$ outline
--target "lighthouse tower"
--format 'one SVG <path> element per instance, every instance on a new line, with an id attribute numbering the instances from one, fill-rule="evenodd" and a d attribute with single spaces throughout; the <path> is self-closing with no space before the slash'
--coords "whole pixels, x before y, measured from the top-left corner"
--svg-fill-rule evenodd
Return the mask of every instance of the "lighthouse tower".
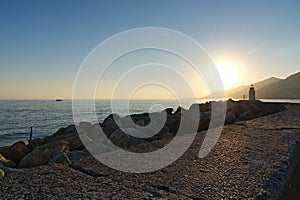
<path id="1" fill-rule="evenodd" d="M 252 84 L 249 90 L 249 100 L 253 100 L 251 101 L 255 100 L 255 92 L 253 84 Z"/>

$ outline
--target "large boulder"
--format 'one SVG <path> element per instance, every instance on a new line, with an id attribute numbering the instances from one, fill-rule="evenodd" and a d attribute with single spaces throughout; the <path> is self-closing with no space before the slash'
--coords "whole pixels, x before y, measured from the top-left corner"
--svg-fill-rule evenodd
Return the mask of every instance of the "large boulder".
<path id="1" fill-rule="evenodd" d="M 58 141 L 54 141 L 41 146 L 36 148 L 30 153 L 23 158 L 18 165 L 18 167 L 32 167 L 42 165 L 46 165 L 49 161 L 52 158 L 62 153 L 63 152 L 68 152 L 69 150 L 69 143 L 65 141 L 60 140 Z"/>
<path id="2" fill-rule="evenodd" d="M 234 109 L 230 107 L 226 107 L 230 110 L 229 111 L 233 110 L 237 118 L 241 120 L 247 120 L 271 114 L 285 110 L 285 109 L 284 105 L 278 103 L 274 103 L 262 102 L 258 100 L 254 101 L 242 101 L 234 102 L 235 106 Z"/>
<path id="3" fill-rule="evenodd" d="M 30 151 L 30 150 L 26 145 L 25 143 L 20 141 L 13 144 L 12 146 L 8 147 L 1 147 L 0 150 L 0 154 L 1 154 L 6 158 L 12 161 L 16 164 L 20 162 Z"/>
<path id="4" fill-rule="evenodd" d="M 75 125 L 71 125 L 65 128 L 62 128 L 57 131 L 57 132 L 50 136 L 48 136 L 43 139 L 42 140 L 42 144 L 46 144 L 56 142 L 61 140 L 66 142 L 69 144 L 69 148 L 71 151 L 74 150 L 82 150 L 85 148 L 80 139 L 77 130 L 77 129 L 84 129 L 83 128 L 83 127 L 89 129 L 86 127 L 92 127 L 92 125 L 90 123 L 84 122 L 79 124 L 82 125 L 76 128 L 76 126 Z"/>
<path id="5" fill-rule="evenodd" d="M 237 119 L 235 113 L 232 111 L 227 111 L 225 120 L 225 124 L 231 124 L 235 123 Z"/>
<path id="6" fill-rule="evenodd" d="M 76 125 L 69 125 L 68 127 L 64 128 L 60 128 L 57 132 L 50 136 L 48 136 L 44 138 L 45 142 L 47 142 L 58 138 L 65 135 L 70 134 L 77 134 L 77 130 L 75 126 Z"/>
<path id="7" fill-rule="evenodd" d="M 144 140 L 148 142 L 154 141 L 155 140 L 159 140 L 165 138 L 169 138 L 173 137 L 176 133 L 177 132 L 170 132 L 170 130 L 166 125 L 162 127 L 161 130 L 156 130 L 152 129 L 151 137 L 145 138 Z"/>
<path id="8" fill-rule="evenodd" d="M 78 137 L 76 138 L 77 142 L 75 141 L 73 142 L 67 139 L 70 143 L 70 148 L 71 151 L 76 150 L 82 151 L 86 147 L 83 145 L 88 145 L 91 143 L 95 142 L 100 143 L 98 142 L 103 142 L 108 139 L 106 135 L 102 133 L 104 132 L 103 131 L 99 124 L 95 124 L 87 128 L 86 126 L 86 128 L 79 126 L 78 129 L 79 139 Z M 78 144 L 76 149 L 76 144 Z M 74 144 L 73 147 L 71 144 Z"/>
<path id="9" fill-rule="evenodd" d="M 141 119 L 139 120 L 135 123 L 137 126 L 145 126 L 146 124 L 146 123 L 143 119 Z"/>
<path id="10" fill-rule="evenodd" d="M 128 116 L 122 117 L 120 119 L 120 123 L 122 124 L 123 128 L 134 128 L 136 124 L 134 123 L 130 115 L 126 115 Z"/>
<path id="11" fill-rule="evenodd" d="M 71 151 L 67 153 L 68 158 L 69 158 L 72 163 L 82 158 L 85 158 L 91 156 L 91 154 L 87 152 L 83 151 L 73 150 L 75 151 Z"/>
<path id="12" fill-rule="evenodd" d="M 130 140 L 130 136 L 125 133 L 120 129 L 118 129 L 114 131 L 109 137 L 110 141 L 119 147 L 123 148 L 127 148 L 129 146 Z"/>
<path id="13" fill-rule="evenodd" d="M 134 114 L 130 115 L 131 118 L 134 123 L 139 126 L 145 126 L 149 124 L 151 120 L 149 114 L 150 113 L 143 113 L 141 114 Z"/>
<path id="14" fill-rule="evenodd" d="M 0 156 L 0 165 L 2 165 L 8 167 L 15 167 L 16 165 L 13 161 L 6 159 L 1 153 Z"/>
<path id="15" fill-rule="evenodd" d="M 71 164 L 71 161 L 68 156 L 66 152 L 65 152 L 63 153 L 62 153 L 50 159 L 48 162 L 49 165 L 56 163 L 67 165 Z"/>
<path id="16" fill-rule="evenodd" d="M 38 144 L 37 147 L 50 143 L 57 141 L 63 140 L 69 142 L 69 141 L 66 140 L 73 140 L 80 141 L 79 137 L 78 140 L 76 138 L 76 136 L 78 136 L 77 130 L 75 126 L 76 125 L 69 125 L 69 126 L 65 128 L 61 128 L 56 132 L 52 135 L 44 137 L 46 138 L 40 139 L 43 141 L 37 141 Z M 35 140 L 36 140 L 35 138 L 32 142 Z M 70 142 L 71 144 L 72 142 L 70 141 Z M 72 144 L 71 145 L 72 147 Z"/>
<path id="17" fill-rule="evenodd" d="M 174 113 L 174 115 L 176 115 L 180 116 L 183 112 L 187 112 L 187 110 L 182 107 L 179 106 Z"/>
<path id="18" fill-rule="evenodd" d="M 77 134 L 75 135 L 76 134 L 72 134 L 68 136 L 67 136 L 61 139 L 64 141 L 68 142 L 69 146 L 69 150 L 71 151 L 76 150 L 83 150 L 85 148 L 81 141 L 79 136 Z"/>
<path id="19" fill-rule="evenodd" d="M 49 160 L 48 164 L 51 164 L 49 165 L 56 163 L 67 165 L 68 165 L 82 158 L 88 157 L 91 156 L 88 152 L 81 151 L 75 150 L 73 151 L 60 153 L 60 154 L 54 157 Z"/>
<path id="20" fill-rule="evenodd" d="M 211 106 L 212 108 L 211 102 L 208 102 L 204 104 L 200 104 L 199 106 L 200 112 L 207 112 L 211 111 Z"/>
<path id="21" fill-rule="evenodd" d="M 165 111 L 167 114 L 168 115 L 172 115 L 173 109 L 174 108 L 166 108 Z"/>
<path id="22" fill-rule="evenodd" d="M 256 115 L 249 109 L 250 110 L 247 110 L 240 115 L 239 114 L 239 119 L 242 120 L 247 120 L 255 118 Z"/>
<path id="23" fill-rule="evenodd" d="M 198 128 L 198 131 L 207 130 L 209 126 L 211 117 L 211 111 L 207 111 L 207 112 L 200 113 L 200 120 Z"/>
<path id="24" fill-rule="evenodd" d="M 163 112 L 156 112 L 152 113 L 149 115 L 151 119 L 151 123 L 152 121 L 161 122 L 165 122 L 166 119 L 168 115 L 166 112 L 162 111 Z"/>
<path id="25" fill-rule="evenodd" d="M 32 150 L 39 146 L 41 146 L 46 143 L 45 142 L 43 139 L 39 138 L 36 138 L 32 140 L 29 145 L 30 149 L 32 149 Z"/>
<path id="26" fill-rule="evenodd" d="M 133 137 L 142 138 L 146 138 L 150 137 L 155 134 L 152 129 L 151 129 L 148 127 L 138 127 L 136 128 L 126 128 L 121 130 L 125 131 L 123 132 Z"/>
<path id="27" fill-rule="evenodd" d="M 256 106 L 260 108 L 260 110 L 263 115 L 267 115 L 271 114 L 285 110 L 286 110 L 286 106 L 285 108 L 284 104 L 274 103 L 264 103 L 262 102 L 258 103 L 257 101 Z"/>
<path id="28" fill-rule="evenodd" d="M 177 116 L 168 117 L 166 121 L 166 126 L 168 127 L 169 131 L 173 133 L 177 133 L 178 130 L 180 125 L 181 117 L 176 115 Z"/>
<path id="29" fill-rule="evenodd" d="M 103 122 L 101 125 L 103 131 L 107 136 L 111 136 L 109 135 L 112 134 L 115 130 L 119 129 L 119 127 L 116 122 L 120 120 L 120 116 L 116 114 L 110 114 Z"/>
<path id="30" fill-rule="evenodd" d="M 80 122 L 79 125 L 79 127 L 88 131 L 93 129 L 93 125 L 91 123 L 87 122 Z"/>
<path id="31" fill-rule="evenodd" d="M 181 120 L 179 130 L 181 132 L 176 133 L 179 134 L 183 134 L 194 133 L 198 131 L 199 123 L 199 121 L 196 121 L 196 119 L 189 117 L 183 117 Z"/>
<path id="32" fill-rule="evenodd" d="M 102 143 L 103 142 L 97 143 L 99 142 L 93 142 L 87 145 L 87 148 L 84 150 L 82 151 L 87 153 L 89 154 L 98 155 L 108 152 L 111 152 L 117 150 L 116 146 L 113 144 L 108 140 L 106 141 L 108 142 Z"/>
<path id="33" fill-rule="evenodd" d="M 127 128 L 124 132 L 120 129 L 118 129 L 111 134 L 109 138 L 111 142 L 121 148 L 125 148 L 125 149 L 131 146 L 135 146 L 147 142 L 145 141 L 150 139 L 146 137 L 150 136 L 147 134 L 153 135 L 150 133 L 144 132 L 138 129 L 134 128 Z M 157 136 L 156 134 L 155 136 L 149 138 L 153 138 Z M 125 133 L 126 132 L 127 132 L 131 134 L 131 135 Z M 146 138 L 144 139 L 140 138 L 142 137 Z M 134 137 L 135 135 L 137 137 Z M 133 134 L 134 136 L 132 136 Z"/>
<path id="34" fill-rule="evenodd" d="M 232 99 L 228 99 L 226 102 L 226 108 L 227 116 L 234 117 L 231 115 L 235 115 L 236 118 L 239 118 L 237 117 L 246 111 L 249 110 L 249 106 L 247 102 L 241 101 L 233 101 Z M 228 114 L 229 113 L 231 114 Z"/>

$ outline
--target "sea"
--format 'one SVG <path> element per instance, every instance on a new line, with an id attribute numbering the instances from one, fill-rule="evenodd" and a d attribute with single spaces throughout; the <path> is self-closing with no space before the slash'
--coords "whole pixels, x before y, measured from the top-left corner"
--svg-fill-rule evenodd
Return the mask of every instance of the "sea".
<path id="1" fill-rule="evenodd" d="M 30 131 L 30 127 L 33 127 L 33 138 L 41 138 L 53 134 L 60 128 L 65 127 L 74 123 L 72 109 L 72 100 L 65 100 L 61 101 L 51 100 L 0 100 L 0 146 L 10 145 L 17 141 L 22 141 L 26 142 L 29 137 Z M 208 100 L 187 100 L 179 102 L 175 100 L 129 100 L 131 101 L 121 100 L 113 103 L 113 108 L 117 107 L 117 109 L 112 110 L 112 102 L 109 100 L 95 100 L 95 112 L 98 119 L 97 121 L 92 121 L 87 115 L 85 121 L 88 121 L 92 123 L 98 123 L 103 121 L 113 111 L 121 116 L 128 114 L 136 114 L 146 112 L 160 111 L 166 108 L 172 108 L 176 109 L 180 106 L 188 109 L 192 103 L 203 103 Z M 265 99 L 266 102 L 281 102 L 300 103 L 300 100 L 274 99 Z M 90 100 L 81 100 L 80 104 L 85 105 L 88 101 L 90 104 Z"/>
<path id="2" fill-rule="evenodd" d="M 61 101 L 51 100 L 0 100 L 0 146 L 10 145 L 17 141 L 22 141 L 26 142 L 30 134 L 30 127 L 33 127 L 33 138 L 40 138 L 51 135 L 61 128 L 69 125 L 74 124 L 72 108 L 72 100 L 65 100 Z M 92 102 L 95 104 L 95 112 L 98 119 L 93 121 L 89 115 L 84 115 L 84 119 L 81 121 L 87 121 L 93 123 L 103 122 L 106 117 L 113 112 L 123 116 L 127 114 L 137 114 L 152 111 L 158 111 L 167 108 L 172 108 L 177 109 L 179 105 L 188 109 L 192 101 L 188 100 L 181 102 L 174 100 L 129 100 L 131 101 L 122 100 L 114 101 L 112 107 L 112 102 L 109 100 L 96 100 Z M 76 106 L 81 106 L 90 105 L 91 100 L 80 100 L 80 103 L 76 102 Z"/>

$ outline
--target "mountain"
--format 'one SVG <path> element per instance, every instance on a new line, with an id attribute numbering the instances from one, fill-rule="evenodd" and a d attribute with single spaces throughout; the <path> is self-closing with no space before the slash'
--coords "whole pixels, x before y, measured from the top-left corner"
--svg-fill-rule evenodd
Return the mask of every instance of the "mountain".
<path id="1" fill-rule="evenodd" d="M 297 73 L 290 76 L 285 79 L 269 84 L 258 90 L 257 95 L 258 98 L 271 99 L 275 99 L 273 98 L 280 99 L 300 99 L 300 72 Z"/>
<path id="2" fill-rule="evenodd" d="M 256 97 L 260 99 L 300 99 L 300 72 L 294 73 L 296 74 L 291 75 L 285 79 L 281 79 L 273 77 L 271 77 L 262 81 L 253 84 L 255 88 L 256 93 Z M 244 85 L 236 88 L 225 90 L 226 96 L 227 98 L 242 99 L 244 94 L 247 100 L 250 85 Z M 218 91 L 213 93 L 214 97 L 217 98 L 221 98 L 221 92 Z M 210 94 L 209 96 L 203 97 L 204 99 L 207 98 L 211 98 Z"/>

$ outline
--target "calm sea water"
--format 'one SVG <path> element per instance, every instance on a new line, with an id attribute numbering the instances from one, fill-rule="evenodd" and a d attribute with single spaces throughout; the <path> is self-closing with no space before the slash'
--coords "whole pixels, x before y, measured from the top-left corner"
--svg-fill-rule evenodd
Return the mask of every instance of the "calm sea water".
<path id="1" fill-rule="evenodd" d="M 58 102 L 54 100 L 0 100 L 0 146 L 9 145 L 17 141 L 27 141 L 30 131 L 30 127 L 33 126 L 33 137 L 43 137 L 55 133 L 59 128 L 74 124 L 72 112 L 72 100 L 66 100 Z M 147 112 L 152 108 L 158 108 L 152 106 L 159 104 L 164 108 L 170 107 L 175 109 L 180 105 L 177 101 L 169 100 L 132 100 L 129 104 L 129 112 L 132 114 Z M 111 105 L 111 101 L 107 100 L 96 100 L 95 104 L 96 106 L 96 112 L 99 122 L 102 122 L 108 115 L 112 113 Z M 117 113 L 123 116 L 126 110 L 121 108 L 125 108 L 126 101 L 118 101 Z M 182 106 L 188 108 L 190 104 L 190 101 L 186 101 Z M 88 114 L 87 116 L 85 121 L 90 121 Z M 83 106 L 88 102 L 82 101 L 81 102 Z M 93 121 L 93 123 L 97 123 L 97 121 Z"/>
<path id="2" fill-rule="evenodd" d="M 72 101 L 68 100 L 57 102 L 53 100 L 0 100 L 0 146 L 9 145 L 19 140 L 26 141 L 29 136 L 31 126 L 33 127 L 34 133 L 33 137 L 43 137 L 55 133 L 59 128 L 74 124 L 72 112 Z M 153 111 L 153 105 L 161 104 L 162 109 L 170 107 L 175 109 L 180 105 L 177 101 L 169 100 L 131 100 L 129 106 L 129 111 L 131 114 L 138 113 L 149 112 L 149 110 Z M 99 122 L 101 122 L 112 112 L 111 107 L 111 102 L 107 100 L 98 100 L 95 102 L 96 108 L 96 112 Z M 117 113 L 124 116 L 125 110 L 121 108 L 125 108 L 125 101 L 120 101 L 119 104 Z M 285 102 L 300 103 L 300 100 L 264 100 L 262 101 Z M 195 102 L 195 100 L 188 100 L 180 106 L 187 108 L 191 105 L 190 104 Z M 90 116 L 86 116 L 87 122 Z M 86 102 L 82 100 L 83 106 Z"/>

